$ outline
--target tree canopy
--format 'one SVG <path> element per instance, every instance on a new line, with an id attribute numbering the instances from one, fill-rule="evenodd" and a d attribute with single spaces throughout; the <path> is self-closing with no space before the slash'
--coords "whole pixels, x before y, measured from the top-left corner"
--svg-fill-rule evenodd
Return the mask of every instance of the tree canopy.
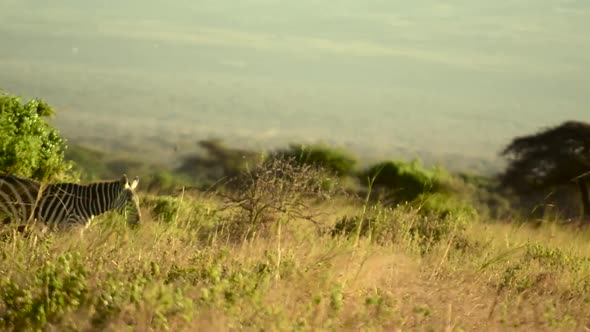
<path id="1" fill-rule="evenodd" d="M 558 126 L 546 129 L 535 134 L 515 138 L 501 153 L 509 162 L 507 169 L 500 177 L 503 184 L 520 192 L 555 186 L 568 185 L 578 185 L 580 192 L 585 216 L 590 216 L 590 202 L 588 198 L 587 182 L 590 177 L 590 124 L 576 121 L 567 121 Z"/>
<path id="2" fill-rule="evenodd" d="M 34 99 L 24 103 L 19 97 L 0 91 L 0 172 L 40 180 L 44 180 L 63 177 L 70 168 L 70 164 L 64 161 L 65 143 L 59 134 L 58 130 L 44 120 L 54 115 L 54 110 L 42 100 Z"/>

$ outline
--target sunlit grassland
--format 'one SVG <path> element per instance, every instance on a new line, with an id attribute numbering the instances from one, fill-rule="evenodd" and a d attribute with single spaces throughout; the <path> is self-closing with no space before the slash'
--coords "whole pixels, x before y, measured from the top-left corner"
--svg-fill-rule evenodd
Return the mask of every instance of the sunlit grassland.
<path id="1" fill-rule="evenodd" d="M 549 224 L 537 228 L 471 220 L 464 227 L 450 227 L 436 239 L 424 229 L 429 225 L 418 212 L 409 208 L 390 209 L 371 205 L 364 210 L 361 202 L 348 199 L 335 199 L 308 205 L 318 214 L 319 228 L 308 220 L 276 218 L 246 232 L 239 226 L 243 219 L 243 210 L 225 207 L 219 199 L 209 195 L 184 193 L 174 197 L 157 197 L 144 194 L 142 202 L 146 218 L 140 227 L 128 227 L 117 214 L 100 218 L 82 233 L 77 228 L 67 232 L 32 233 L 28 236 L 7 233 L 0 245 L 0 324 L 9 329 L 45 327 L 51 330 L 119 330 L 129 327 L 134 330 L 325 330 L 507 330 L 582 330 L 590 324 L 590 250 L 588 230 L 573 231 Z M 340 235 L 331 231 L 343 216 L 361 216 L 373 231 Z M 464 225 L 458 216 L 453 218 L 451 225 Z"/>

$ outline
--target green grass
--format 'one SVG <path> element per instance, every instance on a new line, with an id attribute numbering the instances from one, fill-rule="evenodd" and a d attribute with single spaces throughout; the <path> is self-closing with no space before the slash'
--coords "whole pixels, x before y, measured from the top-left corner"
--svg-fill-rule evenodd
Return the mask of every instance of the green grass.
<path id="1" fill-rule="evenodd" d="M 196 330 L 451 330 L 580 330 L 590 327 L 590 233 L 586 230 L 575 232 L 549 223 L 537 228 L 478 222 L 459 216 L 428 220 L 413 207 L 390 208 L 370 204 L 363 212 L 362 202 L 334 198 L 312 206 L 322 212 L 318 218 L 323 228 L 303 219 L 287 218 L 279 212 L 269 216 L 283 223 L 259 223 L 253 237 L 235 236 L 244 229 L 232 226 L 244 222 L 243 210 L 225 205 L 215 196 L 186 193 L 177 197 L 143 195 L 142 204 L 146 218 L 140 228 L 128 228 L 121 217 L 115 214 L 104 216 L 82 233 L 77 228 L 66 232 L 34 233 L 29 236 L 7 233 L 0 244 L 0 327 L 9 330 L 149 330 L 191 331 Z M 356 220 L 366 220 L 359 239 L 332 231 L 343 220 Z"/>

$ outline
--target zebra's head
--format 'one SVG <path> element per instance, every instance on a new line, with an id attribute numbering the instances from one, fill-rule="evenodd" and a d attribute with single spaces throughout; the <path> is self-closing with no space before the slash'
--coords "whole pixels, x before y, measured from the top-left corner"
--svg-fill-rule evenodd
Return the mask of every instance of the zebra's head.
<path id="1" fill-rule="evenodd" d="M 120 180 L 121 191 L 117 200 L 116 205 L 128 218 L 128 222 L 132 224 L 136 224 L 140 223 L 141 219 L 141 213 L 139 205 L 139 199 L 135 191 L 139 181 L 139 177 L 135 177 L 133 181 L 129 183 L 127 176 L 124 174 Z"/>

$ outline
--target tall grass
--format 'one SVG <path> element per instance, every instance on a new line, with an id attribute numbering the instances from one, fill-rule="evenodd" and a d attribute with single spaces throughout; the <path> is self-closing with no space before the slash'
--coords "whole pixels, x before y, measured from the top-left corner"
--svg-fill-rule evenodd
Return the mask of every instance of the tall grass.
<path id="1" fill-rule="evenodd" d="M 10 226 L 2 229 L 0 240 L 0 328 L 7 330 L 82 330 L 118 331 L 126 329 L 186 331 L 205 330 L 450 330 L 583 330 L 590 327 L 590 235 L 587 230 L 569 229 L 548 222 L 537 227 L 484 222 L 464 206 L 433 198 L 431 202 L 390 206 L 371 201 L 369 191 L 364 199 L 327 194 L 321 175 L 316 168 L 297 164 L 277 165 L 270 163 L 249 173 L 221 195 L 182 190 L 177 196 L 155 196 L 143 192 L 141 202 L 145 222 L 139 227 L 128 228 L 121 216 L 113 213 L 102 216 L 82 233 L 77 229 L 55 232 L 14 233 Z"/>

